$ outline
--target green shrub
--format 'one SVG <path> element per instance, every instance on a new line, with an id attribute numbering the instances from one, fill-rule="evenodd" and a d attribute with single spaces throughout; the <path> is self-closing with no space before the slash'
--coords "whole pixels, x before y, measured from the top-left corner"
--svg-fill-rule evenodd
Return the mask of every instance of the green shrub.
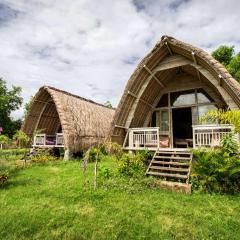
<path id="1" fill-rule="evenodd" d="M 194 160 L 192 169 L 191 180 L 193 188 L 209 192 L 230 193 L 235 193 L 240 192 L 240 157 L 238 149 L 238 145 L 231 135 L 223 139 L 222 142 L 223 145 L 222 148 L 214 149 L 208 149 L 202 148 L 198 150 L 193 150 Z"/>
<path id="2" fill-rule="evenodd" d="M 122 146 L 115 142 L 112 142 L 110 141 L 104 144 L 106 144 L 106 147 L 108 154 L 112 155 L 116 157 L 116 159 L 120 159 L 122 157 L 123 153 Z"/>
<path id="3" fill-rule="evenodd" d="M 231 156 L 240 154 L 239 153 L 239 145 L 235 138 L 234 138 L 233 134 L 229 134 L 229 135 L 224 136 L 221 141 L 223 148 L 224 152 L 228 153 Z"/>
<path id="4" fill-rule="evenodd" d="M 145 159 L 143 154 L 139 153 L 133 154 L 135 153 L 126 153 L 122 155 L 122 157 L 118 160 L 117 165 L 117 170 L 120 175 L 130 177 L 139 177 L 143 176 L 146 170 L 146 166 L 144 162 Z"/>
<path id="5" fill-rule="evenodd" d="M 108 167 L 104 166 L 100 166 L 98 170 L 99 176 L 100 177 L 104 179 L 109 179 L 112 175 L 113 177 L 113 173 L 112 170 Z"/>
<path id="6" fill-rule="evenodd" d="M 13 137 L 13 141 L 14 140 L 16 141 L 18 146 L 21 147 L 27 147 L 29 145 L 30 141 L 30 139 L 27 134 L 26 134 L 22 131 L 21 130 L 17 130 Z"/>
<path id="7" fill-rule="evenodd" d="M 239 122 L 240 116 L 240 110 L 227 110 L 219 109 L 217 110 L 213 110 L 209 111 L 202 116 L 200 120 L 201 123 L 221 124 L 232 124 L 234 127 L 236 132 L 239 133 L 240 133 L 240 120 Z"/>

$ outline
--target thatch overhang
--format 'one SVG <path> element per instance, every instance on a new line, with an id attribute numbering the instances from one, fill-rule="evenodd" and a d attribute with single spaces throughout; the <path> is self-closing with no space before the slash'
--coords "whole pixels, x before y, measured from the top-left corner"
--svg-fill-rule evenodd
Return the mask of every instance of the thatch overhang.
<path id="1" fill-rule="evenodd" d="M 185 90 L 198 87 L 204 89 L 218 103 L 219 107 L 223 107 L 231 109 L 240 109 L 240 85 L 228 72 L 223 65 L 218 62 L 209 54 L 203 50 L 169 36 L 163 36 L 153 49 L 138 65 L 136 69 L 129 79 L 124 92 L 115 113 L 112 125 L 112 140 L 122 143 L 127 129 L 131 127 L 140 127 L 148 125 L 152 112 L 158 103 L 162 95 L 170 89 L 169 85 L 179 90 Z M 189 78 L 188 83 L 177 78 L 180 70 L 186 74 L 186 79 Z"/>
<path id="2" fill-rule="evenodd" d="M 22 126 L 22 130 L 27 134 L 32 137 L 37 131 L 41 130 L 41 132 L 51 135 L 56 134 L 59 130 L 63 132 L 64 137 L 65 149 L 75 152 L 88 149 L 89 147 L 97 144 L 109 136 L 109 134 L 111 123 L 115 110 L 95 102 L 58 89 L 47 86 L 43 86 L 38 91 L 34 98 L 27 116 Z"/>

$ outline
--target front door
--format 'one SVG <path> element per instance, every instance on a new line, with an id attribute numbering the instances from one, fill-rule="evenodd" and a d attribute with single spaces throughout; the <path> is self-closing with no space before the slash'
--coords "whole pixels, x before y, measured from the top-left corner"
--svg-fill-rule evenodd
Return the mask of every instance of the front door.
<path id="1" fill-rule="evenodd" d="M 189 147 L 190 144 L 191 146 L 192 132 L 192 111 L 191 107 L 186 107 L 188 108 L 178 108 L 172 109 L 172 121 L 173 141 L 174 147 Z"/>

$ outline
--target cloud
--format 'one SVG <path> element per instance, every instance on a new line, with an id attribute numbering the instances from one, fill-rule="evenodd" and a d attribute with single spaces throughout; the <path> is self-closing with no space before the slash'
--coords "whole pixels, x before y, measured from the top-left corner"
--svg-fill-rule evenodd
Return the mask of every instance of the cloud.
<path id="1" fill-rule="evenodd" d="M 163 35 L 170 35 L 210 51 L 221 44 L 235 45 L 239 51 L 240 33 L 238 27 L 240 3 L 238 0 L 232 0 L 228 2 L 221 0 L 210 1 L 204 0 L 123 0 L 119 1 L 103 0 L 30 0 L 2 0 L 0 6 L 0 44 L 1 48 L 0 61 L 0 76 L 4 77 L 10 84 L 22 86 L 25 102 L 34 94 L 41 85 L 51 85 L 79 95 L 102 103 L 110 100 L 116 106 L 120 98 L 126 83 L 137 64 Z M 17 112 L 14 116 L 21 116 L 22 110 Z"/>

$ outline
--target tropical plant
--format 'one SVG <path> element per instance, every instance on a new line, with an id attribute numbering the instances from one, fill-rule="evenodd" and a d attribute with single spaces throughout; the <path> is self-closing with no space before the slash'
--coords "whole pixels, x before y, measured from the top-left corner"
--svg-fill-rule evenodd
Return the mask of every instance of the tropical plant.
<path id="1" fill-rule="evenodd" d="M 211 110 L 206 113 L 201 117 L 200 122 L 202 123 L 206 123 L 223 124 L 232 124 L 234 127 L 236 132 L 240 133 L 240 110 L 228 110 L 219 109 L 215 110 Z"/>
<path id="2" fill-rule="evenodd" d="M 191 177 L 191 181 L 194 187 L 201 190 L 211 192 L 229 193 L 233 193 L 240 192 L 240 187 L 239 183 L 240 179 L 240 160 L 239 147 L 233 137 L 230 135 L 223 138 L 222 143 L 222 147 L 217 149 L 209 149 L 201 148 L 197 150 L 193 150 L 194 158 Z"/>
<path id="3" fill-rule="evenodd" d="M 223 151 L 228 154 L 230 155 L 228 156 L 235 156 L 239 154 L 239 145 L 236 139 L 232 133 L 231 134 L 225 135 L 221 140 L 221 142 L 223 147 Z"/>
<path id="4" fill-rule="evenodd" d="M 13 141 L 14 140 L 16 141 L 18 146 L 21 147 L 27 147 L 30 142 L 30 138 L 22 131 L 21 130 L 17 130 L 13 137 Z"/>

